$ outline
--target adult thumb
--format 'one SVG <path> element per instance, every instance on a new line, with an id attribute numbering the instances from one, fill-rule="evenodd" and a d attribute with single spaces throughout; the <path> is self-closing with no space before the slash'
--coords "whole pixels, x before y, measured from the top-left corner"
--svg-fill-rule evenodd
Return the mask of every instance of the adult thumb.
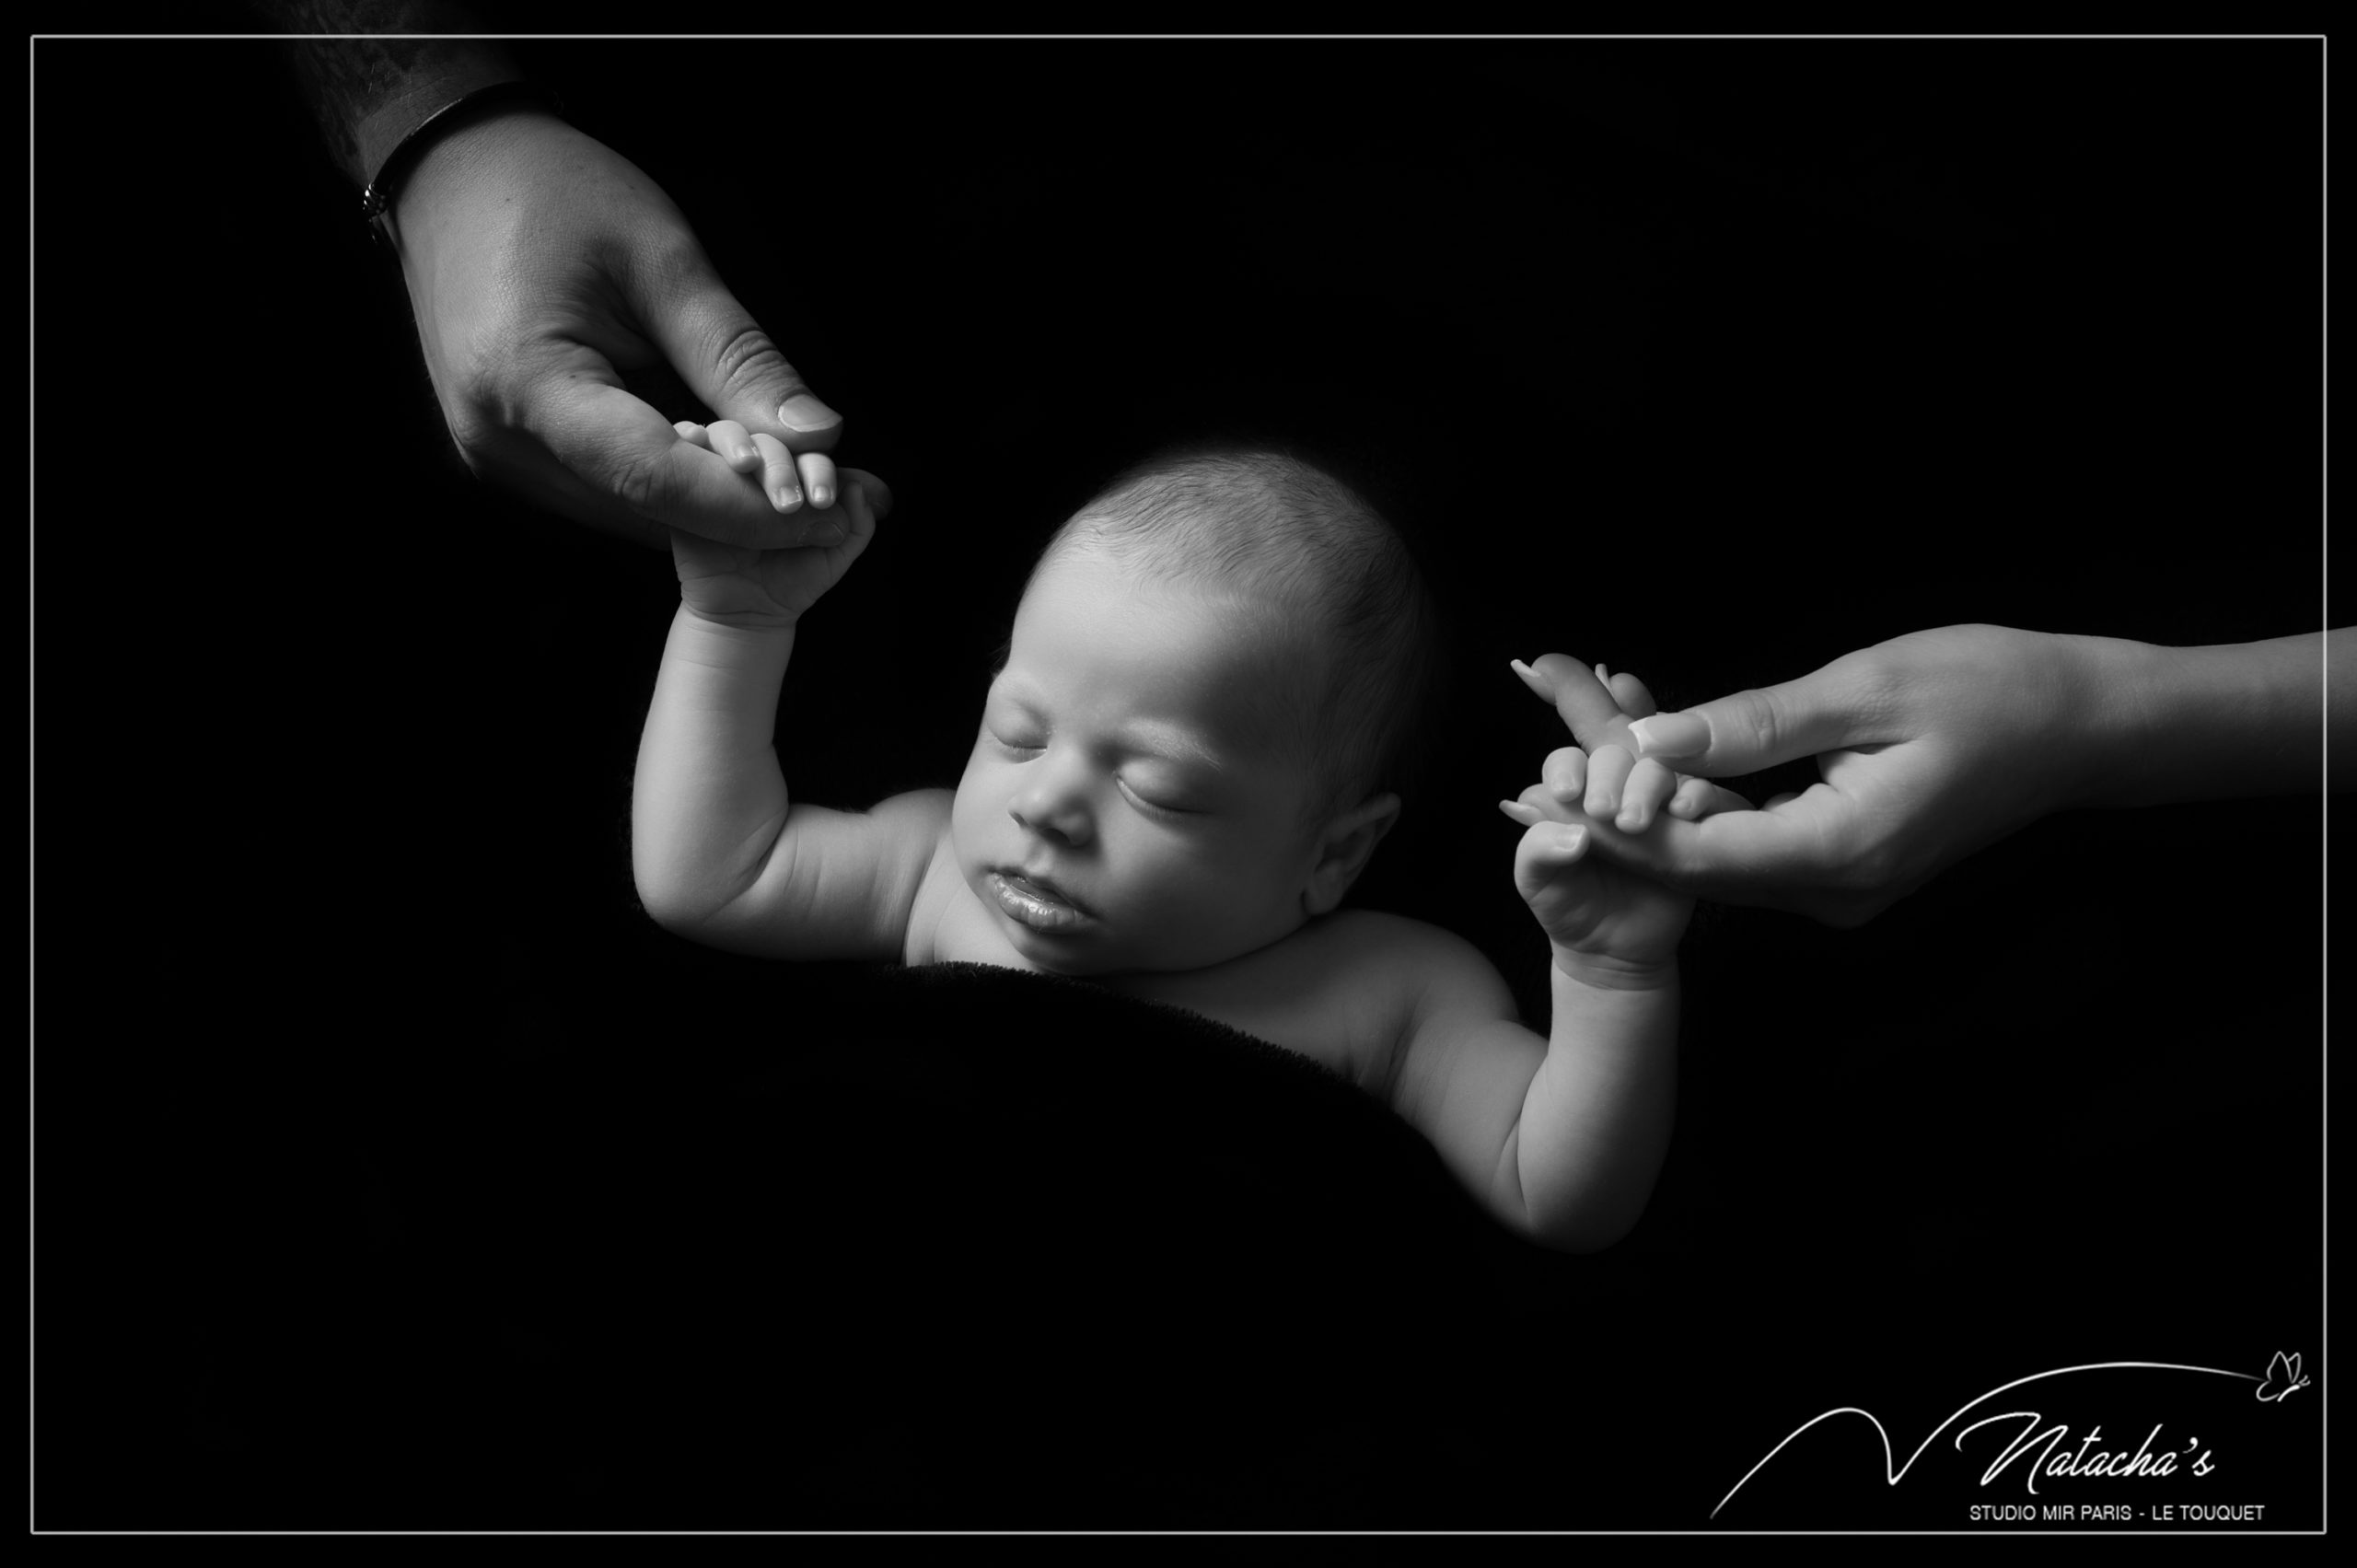
<path id="1" fill-rule="evenodd" d="M 1660 714 L 1633 721 L 1629 727 L 1643 757 L 1658 759 L 1681 772 L 1714 776 L 1738 775 L 1840 748 L 1867 738 L 1858 731 L 1864 707 L 1853 685 L 1832 665 L 1806 676 L 1772 687 L 1746 690 L 1672 714 Z"/>
<path id="2" fill-rule="evenodd" d="M 643 321 L 679 376 L 718 418 L 737 421 L 749 431 L 772 435 L 795 452 L 831 450 L 841 434 L 843 417 L 819 399 L 700 252 L 653 298 L 640 302 Z"/>

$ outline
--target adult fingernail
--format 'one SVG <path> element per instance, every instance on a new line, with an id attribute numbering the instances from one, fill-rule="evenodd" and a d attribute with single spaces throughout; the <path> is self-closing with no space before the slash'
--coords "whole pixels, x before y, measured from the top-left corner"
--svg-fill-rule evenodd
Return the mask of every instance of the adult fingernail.
<path id="1" fill-rule="evenodd" d="M 780 407 L 778 417 L 781 424 L 796 432 L 809 433 L 839 424 L 842 417 L 812 394 L 799 393 L 785 401 Z"/>
<path id="2" fill-rule="evenodd" d="M 1639 743 L 1640 756 L 1678 758 L 1694 756 L 1705 751 L 1712 741 L 1708 722 L 1691 714 L 1657 714 L 1633 721 L 1630 727 L 1632 738 Z"/>

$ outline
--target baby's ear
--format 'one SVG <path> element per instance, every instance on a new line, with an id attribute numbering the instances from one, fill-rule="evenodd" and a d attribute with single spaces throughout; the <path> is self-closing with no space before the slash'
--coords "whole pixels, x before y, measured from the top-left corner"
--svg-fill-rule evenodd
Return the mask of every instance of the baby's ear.
<path id="1" fill-rule="evenodd" d="M 1318 855 L 1303 895 L 1304 911 L 1314 918 L 1336 909 L 1371 856 L 1375 848 L 1398 819 L 1401 804 L 1398 795 L 1383 793 L 1333 819 L 1321 835 Z"/>

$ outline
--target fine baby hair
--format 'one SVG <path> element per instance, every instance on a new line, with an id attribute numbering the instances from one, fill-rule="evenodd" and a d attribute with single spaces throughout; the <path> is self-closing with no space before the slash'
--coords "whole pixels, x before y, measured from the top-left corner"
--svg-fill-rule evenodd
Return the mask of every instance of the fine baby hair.
<path id="1" fill-rule="evenodd" d="M 1089 550 L 1111 561 L 1187 587 L 1233 589 L 1299 645 L 1303 679 L 1283 699 L 1295 704 L 1319 784 L 1307 804 L 1313 816 L 1329 816 L 1386 791 L 1407 797 L 1414 782 L 1418 736 L 1439 682 L 1440 634 L 1433 598 L 1403 539 L 1366 499 L 1332 475 L 1292 454 L 1260 446 L 1199 443 L 1163 449 L 1125 470 L 1076 511 L 1043 548 L 1040 564 L 1067 550 Z"/>

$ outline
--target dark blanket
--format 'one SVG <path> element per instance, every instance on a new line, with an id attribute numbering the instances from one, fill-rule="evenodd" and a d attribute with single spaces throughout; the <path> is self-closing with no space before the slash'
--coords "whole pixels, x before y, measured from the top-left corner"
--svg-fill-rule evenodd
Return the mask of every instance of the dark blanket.
<path id="1" fill-rule="evenodd" d="M 239 1323 L 207 1395 L 209 1428 L 235 1453 L 213 1511 L 366 1525 L 799 1527 L 1501 1524 L 1529 1507 L 1528 1478 L 1583 1443 L 1532 1406 L 1520 1368 L 1573 1356 L 1565 1322 L 1533 1328 L 1534 1302 L 1607 1288 L 1616 1264 L 1541 1254 L 1502 1233 L 1460 1193 L 1421 1138 L 1358 1089 L 1299 1057 L 1197 1016 L 1053 979 L 960 965 L 914 970 L 758 965 L 668 945 L 640 1002 L 561 1003 L 509 1041 L 507 1066 L 479 1068 L 455 1112 L 446 1088 L 377 1121 L 375 1241 L 341 1288 Z"/>

